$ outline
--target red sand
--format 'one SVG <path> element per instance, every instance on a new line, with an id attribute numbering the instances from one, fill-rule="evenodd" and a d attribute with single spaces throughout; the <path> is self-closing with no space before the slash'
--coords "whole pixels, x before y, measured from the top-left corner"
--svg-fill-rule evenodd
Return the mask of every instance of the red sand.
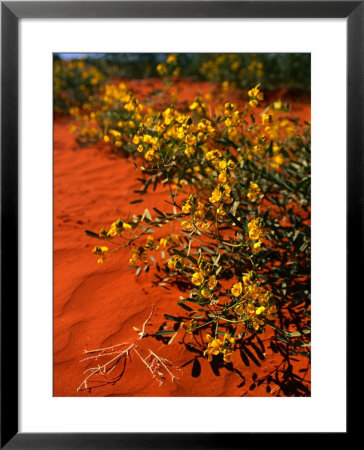
<path id="1" fill-rule="evenodd" d="M 176 288 L 165 289 L 151 284 L 155 280 L 154 271 L 143 272 L 137 277 L 134 270 L 127 268 L 129 252 L 124 250 L 108 258 L 104 265 L 98 265 L 91 250 L 98 242 L 84 234 L 85 229 L 97 231 L 103 226 L 109 226 L 117 217 L 126 217 L 128 213 L 142 213 L 146 207 L 152 210 L 152 205 L 164 210 L 169 208 L 165 201 L 169 193 L 162 188 L 143 197 L 143 203 L 133 204 L 128 203 L 140 197 L 132 191 L 140 188 L 140 184 L 136 179 L 139 175 L 131 161 L 114 155 L 102 145 L 79 149 L 69 131 L 68 119 L 56 119 L 54 125 L 54 396 L 305 396 L 310 395 L 310 367 L 307 358 L 296 356 L 287 357 L 283 343 L 270 343 L 272 332 L 269 328 L 259 338 L 247 343 L 242 351 L 235 351 L 234 370 L 211 364 L 199 354 L 186 349 L 182 342 L 185 333 L 181 331 L 169 347 L 151 335 L 165 322 L 164 313 L 177 315 L 184 311 L 175 303 L 182 293 Z M 131 341 L 138 337 L 133 327 L 141 328 L 151 311 L 155 304 L 153 316 L 146 327 L 147 336 L 138 343 L 137 351 L 145 357 L 150 349 L 173 363 L 172 372 L 180 379 L 173 382 L 167 375 L 162 386 L 158 382 L 133 352 L 127 362 L 116 367 L 113 373 L 116 377 L 125 369 L 121 378 L 113 385 L 99 375 L 97 388 L 76 392 L 85 376 L 82 372 L 95 364 L 80 361 L 84 356 L 84 351 Z M 304 120 L 310 120 L 310 105 L 302 104 L 293 109 Z M 191 335 L 186 335 L 184 342 L 191 342 Z"/>

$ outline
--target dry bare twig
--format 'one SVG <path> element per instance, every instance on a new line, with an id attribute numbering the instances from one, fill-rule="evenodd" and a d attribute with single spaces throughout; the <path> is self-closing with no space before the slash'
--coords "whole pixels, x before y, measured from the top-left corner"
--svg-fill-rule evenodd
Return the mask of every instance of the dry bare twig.
<path id="1" fill-rule="evenodd" d="M 178 379 L 168 368 L 167 364 L 172 366 L 172 363 L 166 359 L 159 356 L 149 349 L 149 354 L 145 359 L 137 350 L 137 343 L 145 337 L 146 333 L 146 327 L 152 316 L 154 311 L 154 304 L 150 313 L 150 314 L 143 324 L 141 330 L 135 327 L 132 328 L 138 332 L 138 338 L 131 342 L 120 343 L 115 345 L 93 350 L 84 350 L 84 353 L 92 355 L 81 360 L 80 363 L 92 359 L 96 361 L 100 358 L 113 356 L 102 365 L 98 364 L 97 366 L 86 369 L 84 373 L 90 372 L 82 382 L 77 389 L 77 391 L 81 391 L 85 389 L 91 389 L 88 383 L 91 378 L 97 375 L 101 375 L 107 377 L 120 362 L 128 357 L 130 358 L 130 352 L 132 349 L 152 374 L 153 378 L 156 378 L 161 386 L 165 377 L 163 373 L 163 369 L 170 375 L 172 382 Z M 127 347 L 120 350 L 119 347 Z"/>

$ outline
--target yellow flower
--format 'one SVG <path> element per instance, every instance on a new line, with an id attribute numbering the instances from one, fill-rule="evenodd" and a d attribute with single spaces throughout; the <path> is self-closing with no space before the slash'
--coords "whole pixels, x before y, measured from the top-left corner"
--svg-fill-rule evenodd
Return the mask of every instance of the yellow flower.
<path id="1" fill-rule="evenodd" d="M 173 54 L 171 54 L 167 57 L 166 62 L 167 64 L 176 63 L 177 59 L 175 55 Z"/>
<path id="2" fill-rule="evenodd" d="M 266 315 L 267 319 L 270 320 L 275 320 L 277 316 L 277 309 L 275 305 L 273 305 L 269 307 L 267 312 Z"/>
<path id="3" fill-rule="evenodd" d="M 116 221 L 112 223 L 111 227 L 107 234 L 107 236 L 111 238 L 117 236 L 117 235 L 121 236 L 123 232 L 124 228 L 124 224 L 122 220 L 123 219 L 117 219 Z"/>
<path id="4" fill-rule="evenodd" d="M 109 251 L 108 247 L 102 246 L 103 247 L 97 246 L 95 248 L 94 246 L 93 253 L 96 255 L 102 255 Z"/>
<path id="5" fill-rule="evenodd" d="M 263 113 L 262 116 L 262 124 L 271 123 L 272 121 L 272 116 L 271 114 Z"/>
<path id="6" fill-rule="evenodd" d="M 192 205 L 188 200 L 182 207 L 182 212 L 188 214 L 192 212 Z"/>
<path id="7" fill-rule="evenodd" d="M 252 202 L 255 202 L 258 197 L 261 193 L 261 191 L 258 185 L 258 184 L 255 183 L 251 181 L 247 195 L 248 200 Z"/>
<path id="8" fill-rule="evenodd" d="M 102 227 L 100 230 L 99 234 L 99 238 L 104 239 L 107 237 L 107 232 L 106 228 Z"/>
<path id="9" fill-rule="evenodd" d="M 267 309 L 263 306 L 261 306 L 257 308 L 255 312 L 256 314 L 257 315 L 261 315 L 259 314 L 265 313 L 263 312 Z"/>
<path id="10" fill-rule="evenodd" d="M 206 158 L 208 161 L 212 161 L 216 159 L 221 158 L 222 155 L 220 151 L 216 149 L 217 150 L 212 150 L 207 152 L 206 154 Z"/>
<path id="11" fill-rule="evenodd" d="M 259 304 L 266 307 L 269 303 L 273 295 L 272 294 L 270 291 L 265 291 L 260 294 L 258 300 Z"/>
<path id="12" fill-rule="evenodd" d="M 194 110 L 198 108 L 199 107 L 199 103 L 195 101 L 189 106 L 190 111 L 191 110 Z"/>
<path id="13" fill-rule="evenodd" d="M 202 221 L 204 222 L 200 222 L 199 221 L 198 226 L 201 228 L 205 230 L 209 229 L 210 225 L 210 223 L 206 221 Z"/>
<path id="14" fill-rule="evenodd" d="M 150 136 L 152 135 L 147 134 L 143 136 L 143 142 L 147 144 L 155 144 L 157 142 L 157 138 L 155 137 Z"/>
<path id="15" fill-rule="evenodd" d="M 156 68 L 159 74 L 163 76 L 164 75 L 167 73 L 167 67 L 163 64 L 158 64 Z"/>
<path id="16" fill-rule="evenodd" d="M 231 337 L 227 334 L 225 334 L 224 337 L 221 350 L 220 350 L 223 355 L 224 362 L 231 362 L 233 358 L 233 353 L 235 341 L 235 337 Z"/>
<path id="17" fill-rule="evenodd" d="M 255 242 L 252 247 L 253 252 L 255 253 L 259 253 L 261 250 L 261 246 L 262 242 L 260 240 L 256 242 Z"/>
<path id="18" fill-rule="evenodd" d="M 264 320 L 261 319 L 257 317 L 254 317 L 252 320 L 252 324 L 255 330 L 258 331 L 260 327 L 260 326 L 264 325 Z"/>
<path id="19" fill-rule="evenodd" d="M 208 361 L 211 361 L 213 355 L 218 355 L 221 353 L 225 362 L 231 362 L 232 360 L 235 342 L 235 338 L 231 337 L 227 334 L 224 335 L 223 341 L 217 338 L 213 338 L 208 333 L 206 336 L 206 340 L 208 344 L 207 348 L 204 352 L 204 356 L 208 355 Z"/>
<path id="20" fill-rule="evenodd" d="M 252 284 L 254 276 L 254 272 L 250 271 L 250 272 L 242 277 L 244 285 L 246 286 Z"/>
<path id="21" fill-rule="evenodd" d="M 178 234 L 174 234 L 170 235 L 168 239 L 174 244 L 179 244 L 180 240 L 180 238 Z"/>
<path id="22" fill-rule="evenodd" d="M 131 251 L 131 256 L 129 260 L 129 264 L 134 265 L 138 262 L 138 250 L 136 248 L 132 248 Z"/>
<path id="23" fill-rule="evenodd" d="M 97 260 L 98 265 L 99 264 L 103 264 L 107 254 L 108 254 L 109 250 L 109 248 L 107 247 L 101 246 L 103 247 L 97 246 L 91 251 L 96 255 L 102 257 Z"/>
<path id="24" fill-rule="evenodd" d="M 255 313 L 255 309 L 254 305 L 253 305 L 250 303 L 249 303 L 246 308 L 246 311 L 248 315 L 254 315 Z"/>
<path id="25" fill-rule="evenodd" d="M 167 265 L 170 270 L 177 270 L 183 266 L 182 262 L 182 258 L 178 255 L 174 255 L 172 259 L 167 262 Z"/>
<path id="26" fill-rule="evenodd" d="M 156 247 L 156 244 L 155 244 L 153 236 L 148 236 L 145 243 L 144 248 L 152 248 L 152 249 Z"/>
<path id="27" fill-rule="evenodd" d="M 188 158 L 189 157 L 191 156 L 195 153 L 195 149 L 192 147 L 186 147 L 184 151 L 184 152 Z"/>
<path id="28" fill-rule="evenodd" d="M 218 181 L 223 184 L 226 183 L 227 179 L 227 175 L 226 170 L 221 171 L 218 177 Z"/>
<path id="29" fill-rule="evenodd" d="M 222 196 L 222 193 L 218 187 L 217 188 L 216 187 L 212 193 L 211 197 L 209 199 L 210 202 L 213 203 L 217 203 L 221 200 Z"/>
<path id="30" fill-rule="evenodd" d="M 273 105 L 274 109 L 278 110 L 282 109 L 282 102 L 283 101 L 279 100 L 273 103 Z"/>
<path id="31" fill-rule="evenodd" d="M 162 238 L 159 240 L 159 244 L 161 248 L 165 248 L 167 246 L 168 242 L 167 238 Z"/>
<path id="32" fill-rule="evenodd" d="M 233 170 L 236 166 L 236 165 L 230 158 L 227 163 L 227 165 L 228 169 Z"/>
<path id="33" fill-rule="evenodd" d="M 263 93 L 259 91 L 260 84 L 259 84 L 255 86 L 255 87 L 248 91 L 248 93 L 249 97 L 253 98 L 257 98 L 259 100 L 263 100 Z"/>
<path id="34" fill-rule="evenodd" d="M 273 157 L 273 161 L 271 165 L 271 166 L 276 169 L 283 164 L 284 160 L 283 156 L 281 154 L 277 154 Z"/>
<path id="35" fill-rule="evenodd" d="M 210 291 L 206 289 L 202 289 L 201 291 L 201 295 L 202 297 L 207 299 L 211 297 L 211 295 Z"/>
<path id="36" fill-rule="evenodd" d="M 259 240 L 265 236 L 264 227 L 264 223 L 262 219 L 258 217 L 259 218 L 254 219 L 248 223 L 249 233 L 249 235 L 250 239 L 255 240 Z"/>
<path id="37" fill-rule="evenodd" d="M 204 277 L 202 273 L 200 272 L 196 272 L 192 275 L 192 279 L 191 280 L 194 285 L 199 286 L 204 282 Z"/>
<path id="38" fill-rule="evenodd" d="M 193 222 L 190 220 L 184 220 L 186 221 L 182 221 L 181 224 L 182 228 L 184 228 L 188 230 L 192 229 L 193 228 L 194 228 Z"/>
<path id="39" fill-rule="evenodd" d="M 219 349 L 221 344 L 221 340 L 217 338 L 217 339 L 212 338 L 212 336 L 208 334 L 207 333 L 206 338 L 208 342 L 208 346 L 211 350 L 211 353 L 215 355 L 216 355 L 219 353 Z"/>
<path id="40" fill-rule="evenodd" d="M 152 161 L 155 157 L 157 160 L 159 155 L 155 154 L 155 151 L 151 149 L 152 150 L 149 150 L 145 153 L 144 158 L 148 161 Z"/>
<path id="41" fill-rule="evenodd" d="M 117 137 L 121 137 L 121 133 L 115 130 L 111 129 L 110 130 L 109 132 L 112 136 Z"/>
<path id="42" fill-rule="evenodd" d="M 217 283 L 216 277 L 217 276 L 213 275 L 209 277 L 208 284 L 207 283 L 208 288 L 212 290 L 213 289 L 216 287 Z"/>
<path id="43" fill-rule="evenodd" d="M 243 290 L 243 287 L 241 282 L 238 282 L 232 286 L 231 291 L 232 295 L 236 297 L 240 296 Z"/>
<path id="44" fill-rule="evenodd" d="M 115 227 L 111 227 L 107 234 L 107 237 L 112 238 L 118 235 L 118 232 L 116 228 Z"/>

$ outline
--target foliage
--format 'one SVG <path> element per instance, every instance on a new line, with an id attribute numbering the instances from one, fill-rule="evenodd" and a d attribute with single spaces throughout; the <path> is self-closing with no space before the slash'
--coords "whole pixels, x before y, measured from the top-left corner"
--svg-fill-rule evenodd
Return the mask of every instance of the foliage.
<path id="1" fill-rule="evenodd" d="M 67 114 L 71 111 L 69 109 L 82 106 L 87 109 L 90 97 L 98 91 L 100 83 L 104 80 L 104 76 L 93 64 L 89 64 L 82 60 L 76 60 L 67 61 L 55 57 L 54 62 L 53 95 L 54 97 L 54 110 L 56 113 Z"/>
<path id="2" fill-rule="evenodd" d="M 185 109 L 178 109 L 172 105 L 162 110 L 142 102 L 123 84 L 109 84 L 104 87 L 85 123 L 76 122 L 75 128 L 80 143 L 94 142 L 101 138 L 115 149 L 124 151 L 131 155 L 143 173 L 141 195 L 160 184 L 168 187 L 171 212 L 153 208 L 153 216 L 147 208 L 143 215 L 134 215 L 130 218 L 116 218 L 112 224 L 98 231 L 87 231 L 89 236 L 103 241 L 92 250 L 101 265 L 119 250 L 126 247 L 130 249 L 129 265 L 139 274 L 142 269 L 163 265 L 164 276 L 158 275 L 160 287 L 177 282 L 185 294 L 177 300 L 182 312 L 176 317 L 166 313 L 167 325 L 155 333 L 170 342 L 180 333 L 192 334 L 208 360 L 216 359 L 227 364 L 232 362 L 235 349 L 242 345 L 245 338 L 262 333 L 268 326 L 274 330 L 274 338 L 288 344 L 292 353 L 309 356 L 310 254 L 310 123 L 300 124 L 291 114 L 287 105 L 279 100 L 263 107 L 264 96 L 259 83 L 251 88 L 243 105 L 230 102 L 217 103 L 214 98 L 208 100 L 198 97 Z M 283 311 L 297 306 L 304 314 L 298 330 L 290 331 Z M 170 81 L 177 74 L 177 59 L 173 57 L 157 70 Z M 179 232 L 170 233 L 171 224 L 178 224 Z M 95 133 L 86 132 L 89 121 Z M 156 230 L 163 235 L 157 239 L 152 235 Z M 79 122 L 82 117 L 75 114 Z"/>

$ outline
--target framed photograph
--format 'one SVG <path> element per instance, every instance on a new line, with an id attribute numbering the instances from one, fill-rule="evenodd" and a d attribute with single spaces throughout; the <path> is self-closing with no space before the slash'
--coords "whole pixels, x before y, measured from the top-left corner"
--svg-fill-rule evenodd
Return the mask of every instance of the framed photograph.
<path id="1" fill-rule="evenodd" d="M 363 2 L 126 1 L 104 2 L 13 2 L 1 2 L 2 85 L 1 152 L 2 195 L 1 282 L 1 446 L 5 448 L 238 448 L 278 443 L 282 433 L 298 433 L 303 441 L 321 432 L 348 438 L 347 383 L 347 301 L 356 289 L 362 266 L 351 256 L 362 236 L 363 104 Z"/>

